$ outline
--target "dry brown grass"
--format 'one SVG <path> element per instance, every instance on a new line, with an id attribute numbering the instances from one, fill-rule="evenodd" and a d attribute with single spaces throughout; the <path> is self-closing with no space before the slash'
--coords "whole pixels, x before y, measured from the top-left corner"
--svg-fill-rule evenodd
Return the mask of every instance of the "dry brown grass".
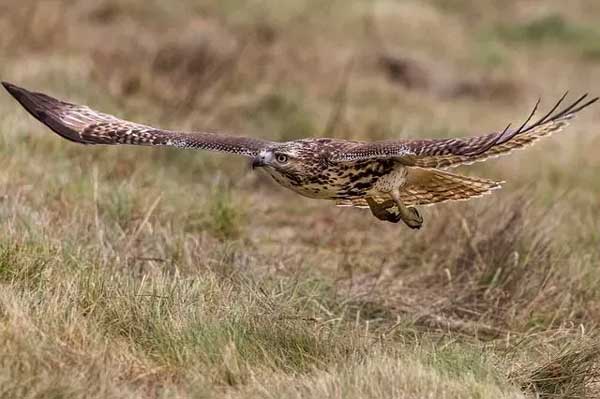
<path id="1" fill-rule="evenodd" d="M 592 397 L 598 394 L 599 254 L 600 198 L 597 109 L 584 113 L 565 133 L 510 158 L 472 166 L 467 173 L 508 180 L 503 191 L 481 200 L 424 209 L 426 226 L 418 232 L 374 221 L 367 213 L 300 198 L 251 173 L 243 161 L 221 155 L 140 148 L 84 148 L 61 141 L 37 125 L 5 95 L 0 110 L 0 378 L 0 396 L 32 398 L 210 397 L 447 398 Z M 0 77 L 139 121 L 179 128 L 215 128 L 281 140 L 322 134 L 367 139 L 407 136 L 449 136 L 491 131 L 523 117 L 539 95 L 546 105 L 565 90 L 598 92 L 597 21 L 600 9 L 593 1 L 546 1 L 543 7 L 529 2 L 406 1 L 180 1 L 0 1 Z"/>

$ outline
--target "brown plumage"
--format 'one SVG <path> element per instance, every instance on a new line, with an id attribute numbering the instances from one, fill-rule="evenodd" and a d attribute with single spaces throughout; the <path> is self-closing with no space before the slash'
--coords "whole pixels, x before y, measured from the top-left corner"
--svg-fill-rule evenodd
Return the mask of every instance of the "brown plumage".
<path id="1" fill-rule="evenodd" d="M 501 188 L 502 182 L 498 182 L 486 179 L 465 176 L 452 173 L 437 169 L 422 169 L 417 167 L 411 168 L 408 174 L 405 188 L 400 191 L 400 197 L 405 206 L 431 205 L 437 203 L 456 200 L 464 200 L 479 197 L 489 193 L 493 190 Z M 342 206 L 368 207 L 367 201 L 363 198 L 347 200 L 338 200 L 337 205 Z M 382 197 L 377 199 L 384 200 Z"/>
<path id="2" fill-rule="evenodd" d="M 252 167 L 262 167 L 280 184 L 306 197 L 333 200 L 340 206 L 369 207 L 376 218 L 392 222 L 404 221 L 409 227 L 420 228 L 423 220 L 414 206 L 478 197 L 500 187 L 500 182 L 457 175 L 440 169 L 486 160 L 529 145 L 544 137 L 562 129 L 575 114 L 598 100 L 584 95 L 563 109 L 558 110 L 567 95 L 562 97 L 552 109 L 540 119 L 531 122 L 538 107 L 539 101 L 524 123 L 516 129 L 508 127 L 501 131 L 469 138 L 416 140 L 393 140 L 374 142 L 364 142 L 322 138 L 298 140 L 280 143 L 254 138 L 207 132 L 181 132 L 161 129 L 122 120 L 114 116 L 95 111 L 87 107 L 66 102 L 3 82 L 4 87 L 29 113 L 65 139 L 83 144 L 120 144 L 166 146 L 232 153 L 252 158 Z"/>

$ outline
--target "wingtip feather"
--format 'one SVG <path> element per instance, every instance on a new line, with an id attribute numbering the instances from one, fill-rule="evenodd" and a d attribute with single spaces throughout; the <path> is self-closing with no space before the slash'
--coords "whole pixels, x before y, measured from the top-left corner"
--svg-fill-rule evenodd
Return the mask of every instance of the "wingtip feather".
<path id="1" fill-rule="evenodd" d="M 57 116 L 52 114 L 51 110 L 47 107 L 49 101 L 60 103 L 60 101 L 40 93 L 35 93 L 5 81 L 2 81 L 1 84 L 17 101 L 24 109 L 36 119 L 48 127 L 57 134 L 70 141 L 86 144 L 81 139 L 77 131 L 64 124 Z"/>
<path id="2" fill-rule="evenodd" d="M 23 88 L 6 81 L 2 81 L 1 83 L 2 85 L 7 91 L 10 94 L 16 99 L 17 99 L 20 103 L 22 98 L 28 94 L 32 94 L 29 91 Z"/>
<path id="3" fill-rule="evenodd" d="M 34 100 L 34 94 L 25 89 L 8 82 L 2 81 L 2 86 L 33 116 L 39 120 L 41 116 L 39 107 Z"/>
<path id="4" fill-rule="evenodd" d="M 1 82 L 2 85 L 7 91 L 12 96 L 16 99 L 18 100 L 24 89 L 21 88 L 11 83 L 4 81 Z"/>
<path id="5" fill-rule="evenodd" d="M 4 88 L 12 94 L 13 89 L 18 87 L 14 85 L 13 84 L 6 81 L 2 81 L 0 82 Z"/>

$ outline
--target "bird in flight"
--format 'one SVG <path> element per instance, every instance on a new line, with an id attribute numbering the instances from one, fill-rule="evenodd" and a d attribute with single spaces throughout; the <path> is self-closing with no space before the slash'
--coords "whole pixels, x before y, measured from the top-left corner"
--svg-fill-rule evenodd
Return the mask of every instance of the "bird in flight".
<path id="1" fill-rule="evenodd" d="M 540 102 L 538 101 L 524 123 L 513 129 L 508 125 L 504 130 L 474 137 L 439 139 L 403 139 L 369 142 L 324 138 L 308 138 L 285 142 L 276 142 L 255 138 L 205 132 L 185 132 L 166 130 L 127 121 L 94 110 L 88 107 L 59 100 L 41 93 L 32 92 L 3 81 L 3 86 L 30 114 L 65 139 L 82 144 L 122 144 L 156 146 L 166 146 L 232 153 L 251 158 L 251 167 L 264 169 L 278 183 L 306 197 L 336 201 L 336 205 L 370 208 L 372 214 L 380 220 L 396 223 L 402 221 L 411 228 L 418 229 L 423 225 L 423 219 L 415 207 L 454 200 L 464 200 L 481 196 L 499 188 L 502 182 L 454 174 L 445 169 L 488 159 L 534 143 L 539 139 L 561 130 L 576 113 L 596 102 L 598 97 L 589 99 L 587 93 L 560 110 L 566 94 L 541 118 L 532 121 Z"/>

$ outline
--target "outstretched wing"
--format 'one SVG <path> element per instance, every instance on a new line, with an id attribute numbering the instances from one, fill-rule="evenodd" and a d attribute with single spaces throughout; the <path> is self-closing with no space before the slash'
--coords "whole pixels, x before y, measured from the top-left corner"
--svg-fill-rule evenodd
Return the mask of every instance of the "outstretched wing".
<path id="1" fill-rule="evenodd" d="M 123 144 L 179 147 L 231 153 L 252 157 L 256 156 L 263 147 L 268 146 L 271 142 L 259 139 L 204 132 L 192 133 L 165 130 L 122 120 L 114 116 L 95 111 L 86 106 L 78 105 L 62 101 L 40 93 L 35 93 L 3 81 L 3 85 L 13 97 L 33 116 L 65 139 L 83 144 Z"/>
<path id="2" fill-rule="evenodd" d="M 518 129 L 511 129 L 509 124 L 503 131 L 469 138 L 383 141 L 370 143 L 358 143 L 347 146 L 334 157 L 340 161 L 351 161 L 369 159 L 379 159 L 394 158 L 413 166 L 432 168 L 445 168 L 482 161 L 488 158 L 508 153 L 515 149 L 522 148 L 535 142 L 542 137 L 547 136 L 562 129 L 576 113 L 596 102 L 598 97 L 586 100 L 587 94 L 582 96 L 569 106 L 560 111 L 556 111 L 567 95 L 565 94 L 548 113 L 535 122 L 530 123 L 539 105 L 539 100 L 526 120 Z"/>

